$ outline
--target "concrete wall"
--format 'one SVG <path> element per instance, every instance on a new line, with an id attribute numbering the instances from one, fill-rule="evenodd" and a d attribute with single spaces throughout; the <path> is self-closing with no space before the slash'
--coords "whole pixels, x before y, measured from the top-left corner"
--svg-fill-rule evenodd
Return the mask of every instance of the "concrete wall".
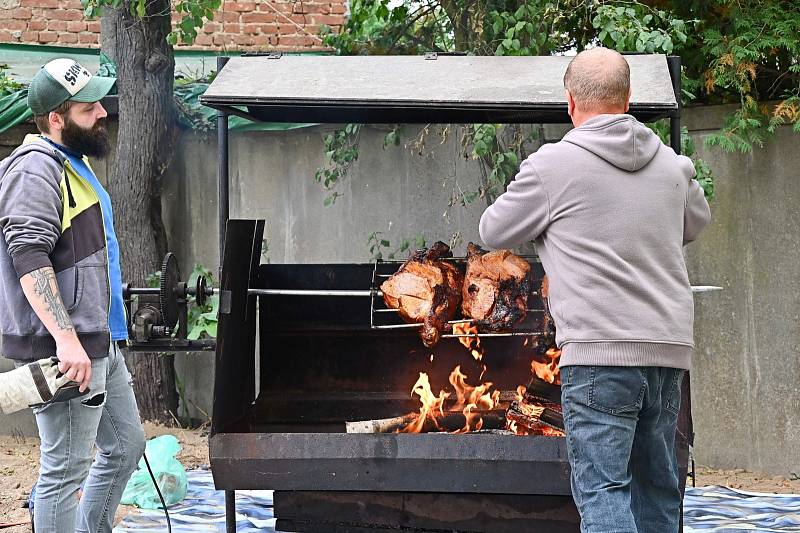
<path id="1" fill-rule="evenodd" d="M 687 121 L 702 155 L 716 174 L 716 198 L 712 204 L 713 222 L 697 242 L 689 246 L 688 263 L 692 281 L 724 286 L 724 291 L 696 298 L 695 340 L 696 346 L 692 376 L 694 415 L 696 427 L 695 456 L 700 463 L 720 467 L 738 467 L 779 474 L 800 473 L 800 169 L 799 137 L 786 127 L 780 129 L 775 139 L 751 154 L 726 154 L 717 149 L 702 149 L 702 140 L 720 126 L 724 109 L 712 108 L 687 113 Z"/>
<path id="2" fill-rule="evenodd" d="M 766 147 L 746 156 L 702 148 L 703 138 L 720 125 L 726 108 L 687 109 L 684 120 L 717 177 L 717 196 L 712 205 L 714 221 L 698 242 L 686 248 L 692 283 L 722 285 L 726 290 L 696 296 L 696 348 L 692 378 L 696 434 L 695 456 L 700 464 L 722 467 L 739 467 L 785 475 L 797 471 L 800 464 L 800 286 L 800 206 L 798 137 L 785 127 Z M 451 128 L 446 140 L 431 135 L 421 157 L 411 154 L 412 146 L 383 148 L 384 128 L 369 127 L 362 129 L 360 156 L 339 190 L 344 194 L 331 208 L 322 206 L 327 193 L 312 179 L 315 169 L 323 163 L 323 141 L 330 125 L 294 131 L 231 133 L 231 218 L 266 218 L 267 259 L 273 263 L 356 262 L 369 261 L 368 234 L 381 230 L 394 246 L 400 239 L 421 233 L 429 240 L 455 240 L 457 253 L 463 253 L 467 241 L 476 239 L 482 205 L 446 207 L 459 192 L 477 188 L 481 178 L 478 166 L 462 157 L 457 131 Z M 178 254 L 185 275 L 194 263 L 217 266 L 216 140 L 214 135 L 185 134 L 179 139 L 178 156 L 164 181 L 165 220 L 170 232 L 171 249 Z M 198 419 L 210 412 L 214 357 L 206 353 L 176 356 L 176 367 L 186 387 L 189 411 Z M 407 127 L 402 139 L 413 140 L 420 128 Z M 546 138 L 557 138 L 564 128 L 547 128 Z M 24 427 L 25 416 L 2 428 Z"/>

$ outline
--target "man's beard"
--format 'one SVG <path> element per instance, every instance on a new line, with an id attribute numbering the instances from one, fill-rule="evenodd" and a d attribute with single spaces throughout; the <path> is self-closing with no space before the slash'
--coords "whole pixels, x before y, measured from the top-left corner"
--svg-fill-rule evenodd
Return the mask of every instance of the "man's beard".
<path id="1" fill-rule="evenodd" d="M 88 156 L 102 159 L 107 155 L 110 149 L 110 145 L 106 125 L 106 118 L 98 119 L 92 128 L 83 128 L 73 122 L 70 118 L 65 116 L 65 124 L 61 134 L 62 142 L 67 148 Z"/>

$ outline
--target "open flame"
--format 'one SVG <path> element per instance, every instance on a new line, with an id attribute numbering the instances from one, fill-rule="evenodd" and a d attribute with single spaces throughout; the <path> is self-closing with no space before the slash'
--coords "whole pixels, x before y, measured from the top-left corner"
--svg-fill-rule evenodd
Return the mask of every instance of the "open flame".
<path id="1" fill-rule="evenodd" d="M 444 391 L 441 391 L 438 397 L 434 395 L 430 386 L 429 379 L 426 373 L 420 373 L 419 378 L 412 388 L 412 395 L 417 394 L 420 398 L 422 404 L 419 411 L 419 415 L 408 424 L 402 431 L 409 433 L 420 433 L 426 420 L 429 418 L 435 422 L 436 412 L 443 417 L 443 403 L 450 395 Z"/>
<path id="2" fill-rule="evenodd" d="M 562 351 L 554 347 L 547 350 L 545 354 L 547 362 L 541 363 L 535 360 L 532 360 L 531 365 L 531 369 L 534 374 L 541 379 L 549 383 L 560 385 L 560 374 L 558 364 L 561 352 Z"/>
<path id="3" fill-rule="evenodd" d="M 484 352 L 476 325 L 468 320 L 453 322 L 452 331 L 457 339 L 483 367 L 478 379 L 481 383 L 475 386 L 470 385 L 460 366 L 456 366 L 450 374 L 448 380 L 452 388 L 451 393 L 441 389 L 438 395 L 434 394 L 427 373 L 420 373 L 419 378 L 412 388 L 411 393 L 419 397 L 421 404 L 419 412 L 412 415 L 412 421 L 398 431 L 406 433 L 419 433 L 429 431 L 448 431 L 452 433 L 463 433 L 480 430 L 484 425 L 483 415 L 488 411 L 500 408 L 500 390 L 492 390 L 492 382 L 481 382 L 487 369 L 483 362 Z M 564 436 L 563 432 L 548 425 L 540 420 L 546 408 L 537 402 L 526 400 L 526 386 L 520 385 L 516 391 L 516 400 L 506 413 L 507 423 L 506 428 L 518 435 Z M 544 354 L 542 363 L 535 359 L 531 361 L 531 372 L 548 383 L 560 385 L 560 374 L 558 366 L 561 350 L 551 346 Z M 534 339 L 524 338 L 523 347 L 535 350 Z M 548 286 L 545 280 L 541 295 L 546 296 Z M 509 413 L 513 408 L 516 420 L 512 420 Z M 431 362 L 435 359 L 431 353 Z"/>
<path id="4" fill-rule="evenodd" d="M 466 432 L 480 429 L 483 425 L 483 421 L 480 414 L 473 412 L 476 410 L 490 410 L 499 404 L 499 399 L 500 393 L 497 389 L 490 394 L 488 390 L 492 387 L 492 382 L 486 382 L 480 385 L 473 387 L 466 383 L 467 376 L 461 372 L 459 365 L 450 373 L 449 380 L 456 393 L 456 403 L 452 410 L 455 411 L 461 410 L 465 417 L 466 422 L 464 427 L 456 432 Z"/>
<path id="5" fill-rule="evenodd" d="M 461 322 L 453 323 L 452 330 L 453 334 L 458 335 L 472 335 L 457 337 L 459 342 L 469 351 L 475 360 L 480 361 L 482 360 L 484 352 L 480 342 L 477 326 L 470 324 L 470 321 L 465 321 Z"/>
<path id="6" fill-rule="evenodd" d="M 465 423 L 463 427 L 452 432 L 461 433 L 480 430 L 483 425 L 483 420 L 479 411 L 491 410 L 499 405 L 500 391 L 496 390 L 490 392 L 492 382 L 486 382 L 476 386 L 472 386 L 467 383 L 467 376 L 462 372 L 459 365 L 450 374 L 449 381 L 455 392 L 455 404 L 445 411 L 444 403 L 452 394 L 442 390 L 437 397 L 433 394 L 427 374 L 422 373 L 412 389 L 412 395 L 416 394 L 422 403 L 418 415 L 400 431 L 407 433 L 422 433 L 426 421 L 430 420 L 437 429 L 442 430 L 439 420 L 447 415 L 460 412 L 464 415 Z"/>

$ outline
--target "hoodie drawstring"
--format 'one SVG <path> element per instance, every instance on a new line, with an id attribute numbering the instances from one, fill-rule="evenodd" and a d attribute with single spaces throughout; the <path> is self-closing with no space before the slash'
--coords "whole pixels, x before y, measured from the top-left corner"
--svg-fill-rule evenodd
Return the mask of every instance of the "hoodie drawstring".
<path id="1" fill-rule="evenodd" d="M 64 174 L 65 182 L 67 190 L 69 204 L 70 208 L 75 208 L 77 205 L 72 192 L 70 181 L 66 172 Z"/>

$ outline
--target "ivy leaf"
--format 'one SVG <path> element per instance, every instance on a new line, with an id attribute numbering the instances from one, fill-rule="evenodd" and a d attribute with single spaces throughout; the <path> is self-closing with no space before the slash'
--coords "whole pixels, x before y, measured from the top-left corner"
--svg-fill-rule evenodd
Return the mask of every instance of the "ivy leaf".
<path id="1" fill-rule="evenodd" d="M 200 336 L 205 330 L 203 325 L 198 324 L 193 326 L 187 335 L 187 339 L 192 340 L 199 340 Z M 216 330 L 214 335 L 216 337 Z"/>

